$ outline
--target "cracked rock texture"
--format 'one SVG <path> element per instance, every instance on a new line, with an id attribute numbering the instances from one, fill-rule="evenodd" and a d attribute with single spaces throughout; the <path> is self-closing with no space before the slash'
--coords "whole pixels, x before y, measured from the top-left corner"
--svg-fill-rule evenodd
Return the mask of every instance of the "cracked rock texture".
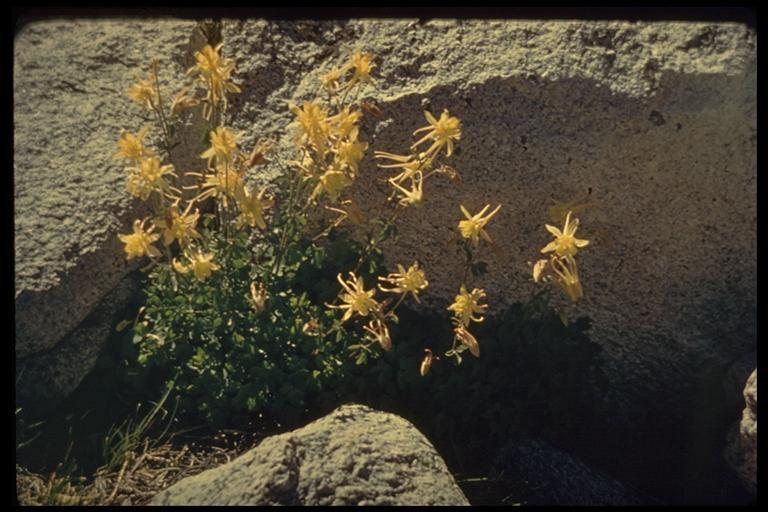
<path id="1" fill-rule="evenodd" d="M 229 463 L 178 482 L 152 499 L 149 505 L 306 505 L 319 506 L 342 505 L 415 505 L 470 505 L 442 459 L 429 442 L 411 423 L 395 415 L 352 404 L 340 407 L 327 416 L 295 431 L 267 438 L 256 447 Z"/>
<path id="2" fill-rule="evenodd" d="M 15 229 L 15 320 L 17 371 L 26 366 L 35 367 L 35 375 L 51 387 L 35 386 L 40 394 L 27 387 L 20 395 L 42 402 L 69 393 L 91 367 L 96 355 L 109 334 L 104 325 L 92 325 L 86 342 L 60 346 L 63 341 L 139 263 L 128 264 L 116 233 L 130 233 L 132 221 L 147 214 L 146 207 L 126 192 L 124 163 L 111 159 L 122 128 L 136 133 L 150 117 L 124 94 L 138 74 L 145 78 L 150 59 L 161 58 L 161 82 L 167 92 L 181 86 L 168 78 L 182 75 L 189 64 L 194 21 L 152 20 L 53 20 L 29 23 L 16 34 L 14 45 L 14 199 Z M 68 337 L 82 339 L 82 332 Z"/>

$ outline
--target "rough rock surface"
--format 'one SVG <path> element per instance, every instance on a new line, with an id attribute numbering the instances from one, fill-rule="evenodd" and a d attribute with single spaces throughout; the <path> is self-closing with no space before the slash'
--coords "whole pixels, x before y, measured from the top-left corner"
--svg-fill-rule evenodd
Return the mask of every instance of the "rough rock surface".
<path id="1" fill-rule="evenodd" d="M 83 358 L 74 367 L 86 370 L 95 348 L 89 345 L 82 354 L 55 347 L 92 312 L 96 306 L 137 264 L 127 264 L 117 232 L 130 232 L 132 220 L 147 213 L 144 206 L 126 192 L 124 165 L 112 158 L 121 129 L 136 132 L 150 118 L 124 94 L 137 75 L 145 76 L 151 58 L 162 59 L 161 81 L 166 91 L 172 91 L 180 85 L 167 79 L 182 75 L 188 64 L 190 41 L 195 25 L 194 21 L 135 20 L 57 20 L 33 22 L 23 27 L 16 36 L 14 46 L 14 166 L 16 359 L 42 357 L 35 365 L 48 373 L 43 380 L 63 371 L 74 375 L 70 362 Z M 61 360 L 51 356 L 58 352 L 71 354 Z M 104 341 L 89 336 L 99 349 Z"/>
<path id="2" fill-rule="evenodd" d="M 117 324 L 128 316 L 128 310 L 134 302 L 139 290 L 139 277 L 134 273 L 125 277 L 104 298 L 82 323 L 60 341 L 53 349 L 24 358 L 17 359 L 16 403 L 23 406 L 28 414 L 35 414 L 43 412 L 53 407 L 75 390 L 86 375 L 93 367 L 104 344 L 113 333 Z"/>
<path id="3" fill-rule="evenodd" d="M 743 393 L 746 405 L 743 411 L 741 420 L 730 433 L 725 453 L 726 460 L 737 474 L 742 484 L 750 493 L 754 497 L 757 491 L 757 370 L 754 370 L 746 383 Z"/>
<path id="4" fill-rule="evenodd" d="M 406 152 L 413 130 L 426 124 L 420 110 L 425 99 L 434 114 L 445 108 L 462 119 L 463 135 L 452 163 L 463 174 L 461 186 L 435 179 L 425 185 L 425 205 L 403 217 L 398 244 L 389 251 L 390 264 L 422 260 L 431 284 L 423 306 L 443 310 L 460 286 L 455 278 L 462 255 L 452 253 L 460 202 L 474 212 L 487 203 L 504 205 L 487 229 L 504 251 L 503 257 L 488 256 L 490 272 L 470 284 L 485 288 L 493 311 L 529 296 L 533 287 L 526 264 L 551 237 L 543 228 L 551 198 L 568 201 L 590 190 L 596 206 L 580 213 L 579 235 L 592 243 L 579 256 L 585 297 L 576 310 L 593 318 L 591 338 L 602 345 L 612 393 L 604 399 L 605 444 L 644 451 L 642 443 L 626 446 L 627 431 L 665 416 L 673 426 L 691 422 L 676 413 L 691 410 L 691 397 L 702 396 L 696 375 L 720 370 L 756 346 L 756 31 L 742 24 L 446 20 L 263 21 L 224 20 L 225 53 L 235 58 L 243 93 L 233 96 L 230 124 L 244 133 L 244 145 L 273 132 L 280 136 L 279 157 L 294 158 L 284 126 L 292 119 L 286 103 L 313 98 L 318 77 L 358 48 L 376 54 L 377 99 L 386 119 L 366 118 L 361 135 L 376 150 Z M 193 22 L 143 21 L 57 21 L 29 25 L 16 37 L 14 66 L 17 358 L 47 349 L 74 328 L 127 271 L 115 231 L 127 230 L 136 208 L 124 190 L 122 167 L 109 159 L 119 128 L 134 128 L 138 108 L 120 96 L 139 66 L 155 56 L 184 60 Z M 363 180 L 355 192 L 369 215 L 377 214 L 378 191 Z M 364 177 L 383 174 L 369 164 L 360 168 Z M 275 165 L 263 171 L 265 179 L 279 171 Z M 177 74 L 187 66 L 176 62 Z"/>
<path id="5" fill-rule="evenodd" d="M 396 415 L 375 411 L 362 405 L 344 405 L 327 416 L 295 431 L 267 438 L 256 447 L 229 463 L 178 482 L 152 499 L 149 505 L 233 505 L 248 506 L 271 505 L 469 505 L 468 501 L 454 480 L 441 457 L 423 435 L 410 423 Z"/>
<path id="6" fill-rule="evenodd" d="M 387 251 L 389 265 L 421 260 L 431 283 L 423 306 L 442 311 L 458 291 L 462 254 L 454 248 L 460 203 L 475 212 L 487 203 L 504 205 L 487 229 L 503 250 L 503 257 L 487 256 L 489 272 L 470 283 L 486 290 L 492 311 L 528 297 L 534 288 L 527 264 L 552 237 L 543 227 L 552 198 L 566 202 L 588 193 L 595 206 L 580 212 L 579 235 L 591 241 L 578 260 L 586 298 L 573 309 L 592 318 L 591 338 L 602 346 L 611 393 L 597 398 L 603 404 L 604 445 L 645 453 L 644 444 L 626 445 L 628 432 L 654 425 L 655 418 L 666 417 L 671 429 L 697 421 L 687 416 L 703 393 L 699 377 L 703 372 L 722 373 L 733 360 L 756 347 L 756 32 L 744 24 L 728 23 L 436 20 L 380 20 L 297 22 L 225 20 L 224 37 L 245 91 L 232 102 L 236 112 L 230 123 L 253 139 L 281 128 L 293 119 L 286 104 L 313 98 L 319 77 L 358 49 L 375 53 L 377 89 L 364 94 L 376 98 L 386 119 L 367 117 L 360 135 L 376 150 L 406 153 L 414 130 L 426 124 L 420 108 L 425 101 L 435 115 L 446 108 L 463 121 L 463 135 L 452 163 L 462 174 L 461 186 L 433 178 L 425 184 L 423 207 L 402 216 L 397 244 Z M 356 195 L 370 217 L 380 212 L 382 186 L 369 177 L 385 175 L 370 164 L 362 166 Z M 279 150 L 285 158 L 292 156 L 289 137 L 283 136 Z"/>
<path id="7" fill-rule="evenodd" d="M 514 499 L 528 505 L 600 506 L 607 505 L 621 506 L 654 504 L 653 500 L 637 491 L 540 440 L 528 440 L 512 444 L 502 449 L 496 461 L 496 470 L 504 475 L 505 480 L 525 482 L 520 486 L 525 489 L 526 496 L 514 495 Z"/>

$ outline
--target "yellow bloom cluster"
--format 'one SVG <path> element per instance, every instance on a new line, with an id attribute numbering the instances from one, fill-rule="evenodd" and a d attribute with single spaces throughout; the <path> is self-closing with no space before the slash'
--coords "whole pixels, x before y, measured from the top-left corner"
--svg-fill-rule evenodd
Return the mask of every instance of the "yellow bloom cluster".
<path id="1" fill-rule="evenodd" d="M 545 279 L 554 281 L 563 291 L 571 301 L 575 302 L 584 296 L 578 272 L 575 256 L 580 248 L 587 246 L 590 241 L 575 238 L 575 233 L 579 224 L 578 218 L 571 221 L 572 211 L 568 211 L 566 215 L 562 230 L 548 224 L 544 227 L 556 238 L 540 250 L 542 253 L 553 252 L 549 259 L 540 259 L 533 266 L 533 278 L 535 282 Z"/>
<path id="2" fill-rule="evenodd" d="M 292 125 L 296 131 L 294 141 L 301 157 L 296 163 L 304 182 L 311 182 L 309 201 L 314 204 L 322 197 L 326 197 L 329 203 L 345 202 L 341 197 L 345 190 L 352 185 L 359 175 L 359 166 L 368 148 L 368 143 L 359 139 L 359 123 L 362 118 L 362 111 L 344 102 L 350 90 L 358 89 L 373 83 L 370 73 L 375 66 L 372 62 L 374 56 L 357 51 L 344 66 L 333 69 L 320 77 L 320 81 L 330 98 L 327 106 L 318 99 L 303 102 L 301 106 L 290 104 L 289 108 L 296 118 Z"/>
<path id="3" fill-rule="evenodd" d="M 398 169 L 399 173 L 388 180 L 393 188 L 394 194 L 401 206 L 418 206 L 423 200 L 423 182 L 429 176 L 436 173 L 446 173 L 447 168 L 435 166 L 435 159 L 440 149 L 445 146 L 447 149 L 446 156 L 451 156 L 454 148 L 453 140 L 460 140 L 461 132 L 461 124 L 458 118 L 450 116 L 446 109 L 441 115 L 440 120 L 436 120 L 430 112 L 425 111 L 425 116 L 430 125 L 416 130 L 414 133 L 429 132 L 411 146 L 412 153 L 408 155 L 402 155 L 381 151 L 375 152 L 374 158 L 390 160 L 389 164 L 379 164 L 379 168 Z M 431 140 L 432 144 L 425 152 L 416 152 L 417 148 L 422 144 Z M 409 186 L 403 186 L 407 182 Z"/>
<path id="4" fill-rule="evenodd" d="M 223 43 L 213 47 L 207 44 L 202 51 L 195 53 L 196 64 L 187 71 L 187 75 L 197 75 L 200 81 L 208 91 L 206 97 L 203 101 L 204 105 L 204 117 L 209 120 L 215 107 L 221 105 L 221 110 L 227 109 L 227 92 L 237 93 L 241 92 L 240 87 L 230 81 L 231 75 L 235 68 L 234 62 L 229 59 L 222 59 L 220 53 Z"/>

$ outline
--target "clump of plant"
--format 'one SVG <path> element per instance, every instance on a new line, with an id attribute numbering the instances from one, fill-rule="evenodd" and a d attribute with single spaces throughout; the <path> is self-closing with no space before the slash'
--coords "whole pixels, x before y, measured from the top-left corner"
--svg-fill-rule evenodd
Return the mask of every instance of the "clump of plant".
<path id="1" fill-rule="evenodd" d="M 168 107 L 161 93 L 158 61 L 151 63 L 149 77 L 131 86 L 128 95 L 154 114 L 161 148 L 151 148 L 143 141 L 151 128 L 121 134 L 115 157 L 127 161 L 127 191 L 152 207 L 153 215 L 134 221 L 132 233 L 120 235 L 128 259 L 149 257 L 146 300 L 133 329 L 139 364 L 152 378 L 173 386 L 181 414 L 193 413 L 219 425 L 240 417 L 266 415 L 282 422 L 297 422 L 309 403 L 333 403 L 357 366 L 394 351 L 392 331 L 399 325 L 398 308 L 419 298 L 428 288 L 427 270 L 418 262 L 398 262 L 396 272 L 385 272 L 381 264 L 384 244 L 396 236 L 397 219 L 422 203 L 426 181 L 442 177 L 457 181 L 458 171 L 446 163 L 462 133 L 461 121 L 444 110 L 438 118 L 425 110 L 427 125 L 413 132 L 418 138 L 405 154 L 374 151 L 378 166 L 390 172 L 385 217 L 371 219 L 350 194 L 352 184 L 363 178 L 360 168 L 369 147 L 359 126 L 363 115 L 381 115 L 371 99 L 358 100 L 361 92 L 373 84 L 373 55 L 355 52 L 347 62 L 319 77 L 322 96 L 291 106 L 296 157 L 289 161 L 273 161 L 268 138 L 247 137 L 226 126 L 227 96 L 242 91 L 233 81 L 235 63 L 221 56 L 222 45 L 204 47 L 187 73 L 198 81 L 175 96 Z M 460 204 L 463 217 L 456 225 L 466 257 L 465 271 L 451 306 L 450 345 L 443 360 L 461 363 L 464 350 L 479 358 L 482 344 L 470 330 L 483 321 L 488 310 L 483 289 L 468 286 L 469 276 L 484 272 L 486 264 L 478 259 L 483 243 L 496 247 L 485 228 L 502 207 L 488 204 L 474 214 Z M 578 222 L 568 211 L 563 230 L 546 226 L 557 238 L 541 251 L 556 253 L 549 259 L 535 263 L 533 280 L 557 284 L 573 302 L 582 296 L 575 260 L 576 251 L 588 242 L 573 237 Z M 206 150 L 199 155 L 202 168 L 182 171 L 171 161 L 172 133 L 186 111 L 200 108 L 208 124 Z M 257 186 L 248 182 L 252 167 L 273 165 L 281 170 L 278 180 Z M 433 355 L 433 347 L 422 347 L 420 362 L 411 370 L 417 378 L 425 377 L 440 358 Z M 368 233 L 364 241 L 356 241 L 344 229 L 347 224 Z M 256 139 L 249 151 L 244 141 Z"/>

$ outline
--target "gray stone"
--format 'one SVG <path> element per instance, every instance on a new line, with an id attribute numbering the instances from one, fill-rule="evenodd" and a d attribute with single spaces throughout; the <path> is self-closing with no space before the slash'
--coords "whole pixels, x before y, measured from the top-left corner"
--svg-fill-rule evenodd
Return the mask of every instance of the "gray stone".
<path id="1" fill-rule="evenodd" d="M 755 369 L 747 381 L 743 393 L 746 405 L 743 411 L 741 421 L 732 428 L 728 436 L 728 442 L 724 454 L 725 458 L 729 465 L 736 473 L 745 489 L 754 497 L 757 491 L 757 370 Z"/>
<path id="2" fill-rule="evenodd" d="M 140 263 L 128 264 L 117 234 L 130 232 L 133 219 L 143 217 L 148 209 L 126 192 L 124 165 L 112 158 L 121 129 L 137 132 L 148 119 L 140 107 L 124 95 L 137 74 L 145 78 L 151 58 L 161 58 L 161 81 L 167 95 L 181 86 L 173 77 L 182 76 L 188 64 L 194 21 L 135 20 L 51 20 L 26 24 L 15 37 L 14 54 L 15 335 L 16 358 L 31 362 L 37 355 L 42 358 L 33 365 L 42 371 L 49 365 L 45 383 L 62 371 L 71 374 L 70 384 L 57 386 L 62 392 L 83 376 L 75 377 L 69 364 L 80 356 L 70 347 L 57 352 L 70 354 L 59 361 L 51 358 L 52 350 L 86 318 L 109 291 Z M 79 344 L 83 349 L 82 360 L 93 361 L 93 353 L 100 345 Z M 74 367 L 84 370 L 87 365 L 78 363 Z"/>
<path id="3" fill-rule="evenodd" d="M 81 381 L 93 367 L 101 350 L 107 341 L 113 334 L 118 323 L 126 318 L 127 312 L 138 294 L 139 286 L 139 276 L 131 274 L 121 280 L 115 288 L 108 293 L 97 307 L 86 318 L 82 323 L 60 341 L 53 349 L 16 360 L 16 404 L 24 408 L 27 413 L 35 415 L 52 409 L 77 388 Z"/>
<path id="4" fill-rule="evenodd" d="M 388 266 L 421 260 L 430 282 L 422 307 L 443 312 L 459 289 L 464 258 L 455 245 L 461 203 L 474 212 L 487 203 L 504 205 L 486 229 L 502 249 L 500 256 L 487 255 L 489 272 L 470 283 L 487 291 L 491 312 L 528 298 L 534 289 L 528 265 L 551 238 L 544 228 L 552 198 L 568 201 L 589 191 L 596 206 L 579 213 L 579 235 L 592 243 L 578 255 L 585 296 L 573 311 L 593 318 L 590 337 L 604 348 L 605 371 L 612 387 L 609 396 L 597 393 L 617 445 L 626 446 L 624 433 L 636 427 L 627 411 L 654 417 L 676 410 L 691 410 L 692 395 L 677 390 L 694 388 L 703 368 L 716 373 L 756 346 L 756 32 L 744 24 L 726 23 L 440 20 L 368 20 L 308 22 L 225 20 L 224 38 L 244 85 L 243 94 L 233 100 L 232 125 L 253 139 L 284 128 L 292 119 L 287 104 L 314 98 L 319 76 L 345 60 L 356 48 L 375 54 L 377 89 L 364 93 L 377 99 L 386 119 L 366 118 L 360 135 L 375 150 L 406 153 L 414 130 L 426 124 L 420 107 L 425 99 L 435 115 L 446 108 L 463 121 L 463 134 L 452 162 L 464 179 L 459 186 L 436 177 L 425 183 L 423 207 L 400 216 L 398 241 L 385 250 Z M 365 161 L 354 194 L 369 218 L 383 214 L 382 170 Z M 295 158 L 288 136 L 281 137 L 277 158 Z M 277 168 L 259 169 L 265 179 Z"/>
<path id="5" fill-rule="evenodd" d="M 362 405 L 344 405 L 328 415 L 296 431 L 267 438 L 256 447 L 229 463 L 182 480 L 154 497 L 149 505 L 237 505 L 244 506 L 279 505 L 469 505 L 468 501 L 449 472 L 443 460 L 424 436 L 409 422 L 395 415 L 376 411 Z"/>
<path id="6" fill-rule="evenodd" d="M 540 440 L 526 440 L 508 446 L 501 450 L 496 463 L 496 470 L 503 474 L 505 480 L 519 482 L 519 486 L 524 489 L 523 495 L 512 495 L 514 499 L 528 505 L 565 505 L 574 506 L 607 505 L 636 505 L 653 504 L 654 500 L 588 465 Z"/>

